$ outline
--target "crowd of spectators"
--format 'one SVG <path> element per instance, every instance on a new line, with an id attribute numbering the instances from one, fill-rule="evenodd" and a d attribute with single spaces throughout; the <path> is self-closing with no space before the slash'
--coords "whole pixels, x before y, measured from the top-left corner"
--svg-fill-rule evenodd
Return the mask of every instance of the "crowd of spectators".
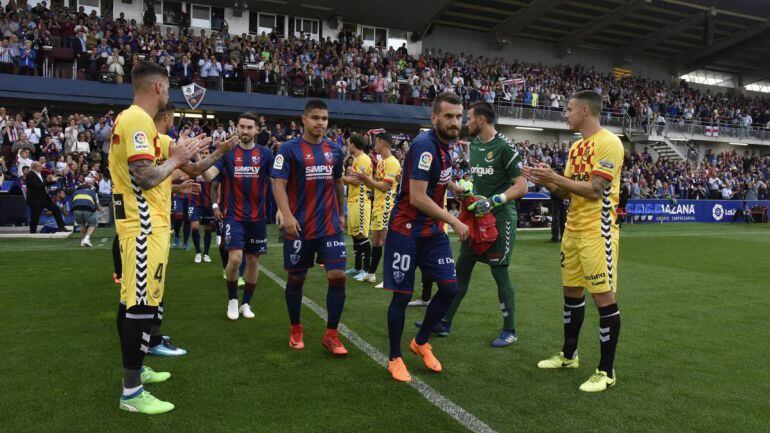
<path id="1" fill-rule="evenodd" d="M 0 72 L 37 74 L 42 62 L 41 48 L 48 45 L 72 48 L 83 78 L 97 80 L 107 77 L 117 82 L 129 82 L 131 66 L 142 58 L 165 65 L 174 84 L 183 85 L 194 81 L 209 88 L 242 91 L 245 76 L 249 74 L 254 91 L 281 94 L 421 105 L 430 103 L 436 94 L 446 91 L 456 92 L 468 103 L 478 100 L 501 104 L 562 110 L 572 92 L 587 89 L 598 91 L 604 99 L 605 116 L 618 118 L 627 115 L 641 123 L 677 122 L 770 129 L 770 98 L 720 93 L 691 88 L 685 81 L 675 84 L 629 75 L 617 80 L 611 71 L 598 71 L 586 65 L 545 65 L 431 49 L 411 56 L 406 47 L 365 47 L 360 37 L 346 31 L 314 41 L 308 33 L 283 39 L 275 32 L 259 35 L 231 34 L 226 20 L 218 20 L 217 30 L 189 29 L 189 17 L 180 19 L 180 26 L 161 28 L 149 8 L 142 21 L 126 19 L 122 13 L 116 18 L 67 9 L 50 10 L 44 1 L 33 6 L 25 0 L 10 0 L 0 17 Z"/>

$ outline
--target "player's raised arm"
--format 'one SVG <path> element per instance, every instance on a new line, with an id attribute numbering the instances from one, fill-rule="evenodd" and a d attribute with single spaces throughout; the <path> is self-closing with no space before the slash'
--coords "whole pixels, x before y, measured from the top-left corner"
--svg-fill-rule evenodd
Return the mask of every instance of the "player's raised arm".
<path id="1" fill-rule="evenodd" d="M 175 169 L 179 168 L 186 163 L 201 150 L 208 145 L 205 139 L 197 137 L 189 140 L 183 140 L 176 145 L 172 150 L 169 158 L 159 165 L 155 165 L 153 160 L 149 159 L 139 159 L 129 162 L 129 169 L 135 181 L 140 188 L 147 190 L 156 186 L 171 175 Z"/>
<path id="2" fill-rule="evenodd" d="M 427 195 L 428 181 L 414 179 L 410 179 L 409 183 L 410 187 L 410 204 L 419 211 L 432 218 L 440 220 L 452 226 L 453 230 L 457 233 L 461 240 L 465 240 L 468 237 L 469 231 L 468 227 L 457 218 L 444 209 L 440 207 Z"/>
<path id="3" fill-rule="evenodd" d="M 227 141 L 217 143 L 215 151 L 205 158 L 194 162 L 189 162 L 179 168 L 193 178 L 203 174 L 204 179 L 208 181 L 212 180 L 218 175 L 219 170 L 212 166 L 223 156 L 231 150 L 237 145 L 239 137 L 233 134 Z M 211 138 L 202 134 L 197 137 L 203 137 L 208 141 L 207 145 L 211 143 Z M 180 136 L 180 140 L 184 139 Z"/>

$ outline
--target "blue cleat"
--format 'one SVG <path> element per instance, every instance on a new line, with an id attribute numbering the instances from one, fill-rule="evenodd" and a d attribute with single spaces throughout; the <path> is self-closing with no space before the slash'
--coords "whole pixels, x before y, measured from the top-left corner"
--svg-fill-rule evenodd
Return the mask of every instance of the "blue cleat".
<path id="1" fill-rule="evenodd" d="M 175 357 L 183 356 L 187 354 L 187 350 L 179 348 L 170 343 L 169 339 L 163 338 L 160 344 L 150 348 L 148 354 L 156 356 Z"/>
<path id="2" fill-rule="evenodd" d="M 188 243 L 185 243 L 183 246 L 183 250 L 185 251 L 189 251 L 191 249 Z"/>
<path id="3" fill-rule="evenodd" d="M 353 276 L 359 274 L 361 271 L 354 268 L 351 268 L 345 271 L 345 275 L 349 276 Z"/>
<path id="4" fill-rule="evenodd" d="M 178 237 L 174 237 L 172 243 L 172 248 L 179 248 L 179 239 Z"/>
<path id="5" fill-rule="evenodd" d="M 492 347 L 505 347 L 511 345 L 517 341 L 517 336 L 515 331 L 507 330 L 503 329 L 500 333 L 498 337 L 492 342 Z"/>
<path id="6" fill-rule="evenodd" d="M 439 323 L 436 324 L 431 332 L 434 335 L 441 337 L 445 337 L 449 336 L 451 328 L 451 323 L 446 322 L 442 319 Z M 415 325 L 418 329 L 422 327 L 423 322 L 415 322 Z"/>

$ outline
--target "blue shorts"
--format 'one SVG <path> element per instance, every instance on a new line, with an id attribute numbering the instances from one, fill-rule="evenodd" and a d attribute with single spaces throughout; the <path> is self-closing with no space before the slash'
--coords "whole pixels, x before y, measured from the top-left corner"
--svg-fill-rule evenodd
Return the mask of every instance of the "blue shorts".
<path id="1" fill-rule="evenodd" d="M 185 216 L 187 212 L 184 210 L 188 209 L 189 200 L 185 198 L 181 198 L 175 195 L 172 202 L 172 214 L 178 218 Z"/>
<path id="2" fill-rule="evenodd" d="M 346 265 L 346 252 L 344 235 L 341 233 L 336 235 L 307 240 L 302 239 L 288 240 L 284 240 L 284 269 L 290 272 L 303 272 L 313 267 L 316 255 L 327 271 L 334 270 L 344 270 Z"/>
<path id="3" fill-rule="evenodd" d="M 213 220 L 213 212 L 212 208 L 208 207 L 196 206 L 188 206 L 188 218 L 190 222 L 200 221 L 201 225 L 209 225 Z"/>
<path id="4" fill-rule="evenodd" d="M 412 237 L 390 230 L 387 234 L 384 249 L 383 271 L 384 289 L 395 292 L 411 294 L 414 290 L 415 272 L 418 265 L 423 274 L 432 281 L 438 283 L 451 283 L 456 282 L 455 265 L 449 239 L 445 232 L 429 237 Z"/>
<path id="5" fill-rule="evenodd" d="M 245 254 L 262 255 L 267 253 L 267 246 L 266 223 L 264 220 L 258 221 L 241 221 L 226 219 L 223 224 L 224 240 L 225 250 L 242 250 Z"/>

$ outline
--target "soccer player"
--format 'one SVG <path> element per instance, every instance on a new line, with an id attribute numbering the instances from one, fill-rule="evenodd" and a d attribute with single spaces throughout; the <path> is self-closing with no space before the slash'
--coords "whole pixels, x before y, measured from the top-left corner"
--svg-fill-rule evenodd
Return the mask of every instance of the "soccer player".
<path id="1" fill-rule="evenodd" d="M 189 160 L 211 142 L 201 136 L 192 138 L 183 137 L 172 148 L 169 141 L 160 140 L 152 118 L 167 105 L 169 83 L 166 71 L 159 65 L 141 61 L 132 70 L 132 83 L 134 94 L 133 105 L 118 115 L 113 131 L 109 159 L 114 191 L 113 203 L 122 261 L 121 301 L 117 319 L 123 362 L 123 388 L 119 407 L 126 411 L 153 414 L 168 412 L 174 408 L 173 404 L 159 400 L 143 389 L 143 384 L 166 381 L 171 374 L 156 372 L 143 365 L 143 359 L 149 349 L 151 328 L 161 316 L 158 306 L 162 303 L 170 237 L 171 175 L 174 170 L 186 166 L 192 172 L 205 169 L 221 155 L 219 148 L 208 160 L 193 164 Z"/>
<path id="2" fill-rule="evenodd" d="M 375 274 L 382 256 L 383 248 L 391 213 L 398 189 L 398 180 L 401 174 L 401 167 L 399 161 L 392 155 L 391 150 L 393 139 L 391 135 L 381 131 L 376 137 L 375 146 L 376 151 L 381 157 L 381 161 L 378 162 L 374 177 L 363 170 L 353 171 L 351 175 L 366 186 L 374 191 L 374 201 L 371 222 L 371 230 L 372 254 L 370 263 L 365 274 L 359 281 L 376 282 Z"/>
<path id="3" fill-rule="evenodd" d="M 201 189 L 200 194 L 189 194 L 190 198 L 188 212 L 188 218 L 191 224 L 192 238 L 196 253 L 193 262 L 198 264 L 202 262 L 210 263 L 211 259 L 209 253 L 212 237 L 212 231 L 214 224 L 211 196 L 211 182 L 207 181 L 202 176 L 195 180 L 200 185 Z M 199 229 L 202 224 L 204 228 L 204 245 L 203 254 L 201 254 L 200 237 Z M 198 157 L 203 158 L 208 157 L 209 153 L 208 149 L 204 149 Z"/>
<path id="4" fill-rule="evenodd" d="M 264 146 L 256 144 L 255 140 L 258 124 L 258 117 L 252 113 L 243 113 L 238 118 L 236 136 L 239 140 L 239 144 L 214 166 L 207 170 L 204 177 L 211 182 L 221 174 L 221 183 L 223 202 L 224 242 L 228 255 L 226 271 L 226 284 L 229 298 L 227 312 L 227 317 L 231 320 L 237 320 L 240 315 L 250 320 L 255 316 L 249 305 L 257 284 L 259 268 L 259 257 L 267 253 L 266 212 L 269 178 L 273 160 L 273 152 Z M 242 304 L 238 306 L 238 291 L 239 269 L 246 253 L 246 264 L 244 277 L 245 283 Z"/>
<path id="5" fill-rule="evenodd" d="M 180 233 L 182 233 L 183 244 L 182 248 L 185 250 L 189 250 L 189 240 L 191 232 L 191 223 L 188 217 L 188 209 L 190 205 L 190 195 L 185 193 L 174 193 L 172 207 L 173 228 L 174 234 L 172 246 L 175 248 L 179 248 L 179 243 Z"/>
<path id="6" fill-rule="evenodd" d="M 498 337 L 492 342 L 492 346 L 499 347 L 508 346 L 517 340 L 514 323 L 514 286 L 511 281 L 508 269 L 515 240 L 517 217 L 515 201 L 526 194 L 528 188 L 526 180 L 521 174 L 521 157 L 511 142 L 501 133 L 497 132 L 494 126 L 495 114 L 493 107 L 488 103 L 481 101 L 470 104 L 467 115 L 467 126 L 470 134 L 475 137 L 471 142 L 469 148 L 469 156 L 474 192 L 484 198 L 473 203 L 468 209 L 480 216 L 490 212 L 494 215 L 498 236 L 494 244 L 482 254 L 476 254 L 468 242 L 462 242 L 456 265 L 459 292 L 439 325 L 440 331 L 449 334 L 452 320 L 469 287 L 472 271 L 477 261 L 488 264 L 497 288 L 500 309 L 503 317 L 503 325 Z"/>
<path id="7" fill-rule="evenodd" d="M 583 91 L 573 94 L 568 103 L 565 117 L 572 131 L 580 132 L 582 138 L 571 145 L 564 176 L 558 175 L 546 164 L 522 168 L 523 175 L 534 183 L 543 185 L 558 198 L 570 197 L 571 201 L 561 247 L 561 268 L 564 296 L 564 343 L 561 353 L 538 363 L 538 368 L 579 368 L 579 360 L 577 350 L 579 333 L 584 319 L 585 301 L 584 294 L 586 287 L 598 308 L 601 355 L 597 371 L 579 387 L 581 391 L 598 392 L 615 385 L 614 359 L 620 330 L 620 313 L 616 300 L 619 233 L 616 216 L 616 208 L 619 198 L 620 177 L 624 155 L 622 143 L 616 135 L 600 126 L 601 96 L 592 91 Z"/>
<path id="8" fill-rule="evenodd" d="M 342 230 L 346 223 L 343 210 L 344 188 L 342 183 L 343 167 L 343 153 L 341 147 L 324 137 L 328 124 L 328 109 L 323 101 L 315 99 L 307 102 L 302 117 L 304 129 L 302 136 L 283 143 L 275 159 L 272 172 L 274 183 L 273 191 L 278 209 L 277 220 L 284 230 L 284 267 L 288 273 L 285 295 L 291 325 L 288 346 L 298 350 L 304 348 L 303 329 L 300 318 L 302 299 L 302 290 L 308 269 L 312 267 L 316 254 L 324 266 L 328 282 L 327 301 L 327 328 L 321 344 L 336 356 L 343 356 L 348 353 L 338 336 L 337 329 L 344 306 L 346 296 L 344 271 L 346 262 L 345 242 Z"/>
<path id="9" fill-rule="evenodd" d="M 372 175 L 372 161 L 365 151 L 366 143 L 362 135 L 352 133 L 348 140 L 348 149 L 353 157 L 353 163 L 348 174 L 342 178 L 343 183 L 348 184 L 348 200 L 347 204 L 348 216 L 348 234 L 353 238 L 355 257 L 354 267 L 349 269 L 345 273 L 360 281 L 367 277 L 370 264 L 370 259 L 372 248 L 368 238 L 369 234 L 371 218 L 371 202 L 368 196 L 370 189 L 355 173 L 360 173 L 366 176 Z"/>
<path id="10" fill-rule="evenodd" d="M 426 309 L 423 325 L 410 344 L 410 350 L 421 356 L 426 367 L 436 373 L 442 370 L 441 364 L 432 353 L 432 348 L 428 341 L 431 331 L 444 315 L 457 292 L 454 262 L 449 239 L 444 230 L 444 223 L 450 224 L 462 241 L 469 235 L 469 228 L 443 208 L 447 187 L 459 196 L 465 194 L 451 181 L 452 163 L 448 147 L 450 142 L 457 139 L 460 133 L 463 111 L 462 100 L 453 93 L 441 93 L 435 100 L 431 115 L 432 129 L 417 136 L 405 157 L 402 184 L 390 222 L 389 229 L 386 236 L 384 262 L 384 289 L 394 292 L 388 311 L 388 327 L 390 346 L 388 369 L 395 380 L 409 382 L 411 377 L 403 361 L 401 353 L 401 342 L 407 305 L 414 289 L 415 270 L 418 265 L 426 276 L 437 283 L 439 289 Z"/>

